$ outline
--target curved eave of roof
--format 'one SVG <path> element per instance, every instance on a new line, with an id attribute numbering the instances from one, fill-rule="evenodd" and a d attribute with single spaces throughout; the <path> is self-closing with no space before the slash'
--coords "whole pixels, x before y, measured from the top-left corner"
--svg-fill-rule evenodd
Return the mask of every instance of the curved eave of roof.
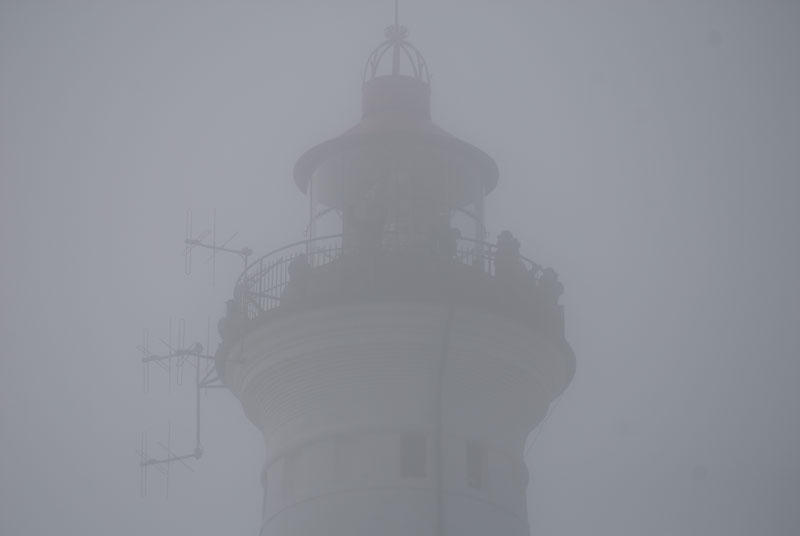
<path id="1" fill-rule="evenodd" d="M 309 150 L 300 157 L 295 165 L 293 174 L 295 182 L 302 192 L 306 192 L 313 173 L 325 160 L 353 147 L 362 146 L 376 143 L 410 139 L 433 144 L 445 149 L 450 148 L 456 156 L 462 156 L 479 168 L 484 182 L 484 190 L 486 194 L 492 191 L 498 183 L 499 171 L 495 162 L 488 154 L 476 147 L 455 137 L 429 120 L 388 111 L 381 113 L 377 113 L 365 119 L 342 135 L 317 145 Z"/>

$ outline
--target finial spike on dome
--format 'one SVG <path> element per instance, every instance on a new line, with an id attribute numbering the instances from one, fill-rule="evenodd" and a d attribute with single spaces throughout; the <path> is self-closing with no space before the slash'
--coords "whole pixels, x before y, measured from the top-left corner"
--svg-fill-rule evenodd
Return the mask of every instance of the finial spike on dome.
<path id="1" fill-rule="evenodd" d="M 384 34 L 386 39 L 394 43 L 398 43 L 404 41 L 408 35 L 408 31 L 407 27 L 403 26 L 395 25 L 389 25 L 385 30 Z"/>

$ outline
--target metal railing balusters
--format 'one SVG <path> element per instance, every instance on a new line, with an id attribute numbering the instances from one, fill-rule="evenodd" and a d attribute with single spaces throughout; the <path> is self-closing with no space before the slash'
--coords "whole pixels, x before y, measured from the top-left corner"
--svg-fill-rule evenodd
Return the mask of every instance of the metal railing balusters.
<path id="1" fill-rule="evenodd" d="M 343 243 L 344 235 L 329 235 L 287 245 L 260 258 L 249 265 L 237 283 L 234 295 L 241 311 L 249 319 L 254 319 L 264 312 L 280 306 L 281 296 L 285 293 L 290 282 L 289 267 L 301 255 L 305 256 L 309 269 L 315 269 L 332 263 L 344 257 Z M 496 272 L 495 259 L 496 245 L 468 238 L 459 238 L 455 252 L 452 259 L 461 264 L 478 268 L 489 275 L 494 276 Z M 523 256 L 519 258 L 531 272 L 538 270 L 538 265 Z M 534 272 L 534 278 L 539 276 Z"/>

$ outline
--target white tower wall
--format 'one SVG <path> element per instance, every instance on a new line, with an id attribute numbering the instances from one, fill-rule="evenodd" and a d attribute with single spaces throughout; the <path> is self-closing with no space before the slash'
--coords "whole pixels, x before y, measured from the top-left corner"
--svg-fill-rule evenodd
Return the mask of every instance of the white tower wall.
<path id="1" fill-rule="evenodd" d="M 262 478 L 265 488 L 262 534 L 274 535 L 448 535 L 494 534 L 528 536 L 526 504 L 527 470 L 522 457 L 525 438 L 544 416 L 550 402 L 568 383 L 573 369 L 561 346 L 515 319 L 474 308 L 461 308 L 442 303 L 384 301 L 311 308 L 270 319 L 247 333 L 226 351 L 225 382 L 241 400 L 248 418 L 263 432 L 267 452 Z"/>

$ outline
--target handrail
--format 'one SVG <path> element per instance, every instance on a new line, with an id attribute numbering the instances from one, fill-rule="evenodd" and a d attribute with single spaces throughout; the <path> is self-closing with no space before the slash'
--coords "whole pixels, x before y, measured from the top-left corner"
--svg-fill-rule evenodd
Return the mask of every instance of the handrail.
<path id="1" fill-rule="evenodd" d="M 251 320 L 278 306 L 291 290 L 292 271 L 318 268 L 339 260 L 345 255 L 345 241 L 351 234 L 332 234 L 287 244 L 274 250 L 251 262 L 237 280 L 234 292 L 234 298 L 241 313 Z M 450 236 L 449 240 L 445 237 L 439 238 L 431 237 L 429 243 L 432 247 L 429 251 L 439 251 L 441 255 L 463 265 L 475 266 L 489 275 L 504 277 L 497 269 L 502 258 L 504 272 L 517 275 L 526 273 L 537 284 L 543 273 L 541 266 L 518 253 L 513 247 L 498 255 L 498 245 L 475 239 Z M 380 240 L 377 249 L 391 251 L 393 247 Z M 383 233 L 383 238 L 394 233 Z M 297 259 L 304 259 L 296 265 Z"/>
<path id="2" fill-rule="evenodd" d="M 305 244 L 308 250 L 313 243 L 336 238 L 344 239 L 346 235 L 342 232 L 337 234 L 331 234 L 298 241 L 288 244 L 267 253 L 249 263 L 236 282 L 237 287 L 247 275 L 251 268 L 263 263 L 267 258 L 275 256 L 280 253 Z M 458 237 L 456 241 L 472 243 L 487 249 L 489 254 L 493 256 L 497 247 L 496 244 L 476 239 L 465 237 Z M 519 259 L 525 263 L 529 269 L 539 268 L 538 264 L 523 255 L 519 255 Z"/>
<path id="3" fill-rule="evenodd" d="M 496 244 L 483 241 L 466 237 L 460 237 L 456 240 L 460 242 L 469 242 L 484 247 L 488 247 L 491 255 L 494 256 L 497 246 Z M 532 260 L 520 254 L 518 256 L 519 260 L 525 264 L 527 269 L 536 272 L 541 271 L 541 266 Z"/>
<path id="4" fill-rule="evenodd" d="M 343 238 L 344 234 L 334 234 L 297 241 L 273 250 L 253 261 L 248 265 L 246 267 L 242 274 L 237 278 L 236 285 L 238 287 L 242 280 L 247 274 L 250 269 L 251 268 L 260 263 L 267 258 L 300 245 L 307 245 L 314 242 L 339 237 Z"/>

